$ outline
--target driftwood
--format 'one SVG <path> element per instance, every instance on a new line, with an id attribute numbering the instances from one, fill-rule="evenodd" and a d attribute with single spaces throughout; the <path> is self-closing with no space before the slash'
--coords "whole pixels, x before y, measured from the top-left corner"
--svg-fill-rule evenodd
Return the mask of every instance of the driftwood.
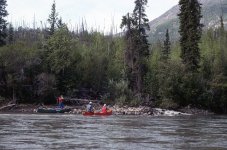
<path id="1" fill-rule="evenodd" d="M 17 104 L 11 104 L 4 106 L 0 108 L 0 111 L 6 109 L 10 109 L 16 105 Z"/>
<path id="2" fill-rule="evenodd" d="M 75 105 L 79 105 L 88 104 L 90 102 L 95 103 L 93 104 L 97 104 L 101 101 L 97 100 L 93 100 L 85 99 L 69 98 L 65 98 L 65 100 L 64 98 L 65 102 L 68 102 Z"/>

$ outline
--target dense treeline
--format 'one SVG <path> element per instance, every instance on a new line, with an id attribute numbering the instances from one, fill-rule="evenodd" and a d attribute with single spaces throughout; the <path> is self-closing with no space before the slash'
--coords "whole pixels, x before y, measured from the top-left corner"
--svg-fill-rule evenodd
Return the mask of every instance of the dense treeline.
<path id="1" fill-rule="evenodd" d="M 123 49 L 123 44 L 120 38 L 107 37 L 97 32 L 88 33 L 87 31 L 76 34 L 69 31 L 65 25 L 63 27 L 56 29 L 55 33 L 47 39 L 45 39 L 46 35 L 45 31 L 26 29 L 19 29 L 13 33 L 16 37 L 13 43 L 5 46 L 0 49 L 1 67 L 1 95 L 6 96 L 10 98 L 14 95 L 20 102 L 35 102 L 38 100 L 48 100 L 52 99 L 60 93 L 66 95 L 84 98 L 100 98 L 100 96 L 105 94 L 108 90 L 109 82 L 113 81 L 117 81 L 122 77 L 121 73 L 123 69 L 123 59 L 121 56 Z"/>
<path id="2" fill-rule="evenodd" d="M 171 52 L 167 61 L 162 59 L 163 54 L 161 51 L 163 48 L 161 43 L 157 43 L 153 46 L 152 51 L 152 55 L 149 63 L 150 67 L 149 73 L 147 78 L 149 82 L 148 87 L 150 93 L 158 99 L 157 103 L 163 107 L 176 108 L 180 106 L 185 106 L 190 104 L 197 107 L 210 109 L 219 112 L 226 112 L 227 106 L 227 82 L 226 78 L 227 64 L 226 60 L 227 54 L 226 46 L 227 34 L 226 30 L 220 33 L 220 29 L 215 30 L 211 29 L 204 32 L 199 46 L 201 49 L 201 58 L 200 67 L 196 76 L 192 76 L 192 74 L 187 74 L 185 71 L 185 67 L 180 57 L 181 53 L 180 50 L 180 46 L 178 42 L 171 45 Z"/>
<path id="3" fill-rule="evenodd" d="M 82 26 L 79 31 L 70 31 L 61 19 L 58 18 L 54 2 L 48 21 L 51 28 L 41 29 L 35 29 L 20 27 L 14 29 L 11 23 L 6 30 L 8 35 L 5 41 L 6 45 L 3 44 L 0 48 L 0 98 L 13 99 L 20 103 L 51 103 L 55 102 L 55 97 L 61 94 L 71 97 L 94 99 L 99 99 L 113 104 L 128 105 L 150 104 L 166 108 L 176 109 L 183 106 L 191 105 L 196 107 L 210 109 L 222 113 L 227 113 L 227 33 L 224 29 L 222 16 L 220 19 L 220 27 L 217 29 L 211 29 L 203 32 L 200 42 L 195 50 L 199 49 L 198 61 L 196 61 L 196 67 L 192 72 L 188 71 L 188 63 L 182 60 L 182 43 L 178 42 L 171 42 L 171 36 L 167 28 L 165 41 L 160 41 L 148 44 L 145 32 L 148 20 L 146 18 L 145 12 L 146 0 L 136 0 L 134 12 L 123 17 L 122 26 L 126 28 L 126 36 L 121 36 L 105 35 L 101 33 L 94 31 L 89 32 Z M 186 52 L 184 56 L 189 56 Z"/>

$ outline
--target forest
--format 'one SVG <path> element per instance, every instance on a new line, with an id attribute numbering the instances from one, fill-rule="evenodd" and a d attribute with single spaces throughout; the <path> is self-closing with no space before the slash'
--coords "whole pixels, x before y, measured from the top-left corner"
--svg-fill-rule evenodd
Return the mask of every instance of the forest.
<path id="1" fill-rule="evenodd" d="M 96 30 L 88 31 L 83 23 L 74 31 L 70 30 L 58 14 L 56 8 L 56 3 L 53 2 L 47 22 L 48 26 L 44 28 L 30 28 L 21 26 L 16 28 L 12 24 L 7 22 L 4 18 L 8 15 L 6 0 L 0 0 L 0 101 L 9 101 L 14 100 L 18 103 L 44 103 L 48 104 L 55 103 L 56 97 L 61 94 L 69 98 L 96 99 L 109 104 L 116 104 L 122 106 L 127 105 L 131 106 L 148 105 L 152 107 L 159 107 L 169 109 L 175 109 L 188 106 L 206 109 L 219 113 L 227 113 L 227 33 L 224 28 L 223 18 L 220 15 L 220 26 L 214 29 L 202 30 L 203 25 L 200 23 L 201 17 L 201 6 L 197 0 L 188 1 L 180 0 L 180 13 L 178 14 L 180 22 L 180 29 L 179 27 L 180 39 L 177 41 L 171 41 L 171 36 L 168 29 L 166 29 L 165 41 L 158 40 L 154 43 L 149 43 L 146 33 L 149 29 L 148 20 L 146 13 L 147 0 L 135 0 L 135 7 L 132 13 L 129 13 L 122 17 L 122 21 L 121 28 L 125 31 L 121 34 L 105 34 Z"/>

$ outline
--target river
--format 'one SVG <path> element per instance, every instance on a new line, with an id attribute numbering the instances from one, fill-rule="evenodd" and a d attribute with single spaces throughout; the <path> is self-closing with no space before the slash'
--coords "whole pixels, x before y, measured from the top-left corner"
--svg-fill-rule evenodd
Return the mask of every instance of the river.
<path id="1" fill-rule="evenodd" d="M 0 150 L 18 150 L 23 149 L 32 150 L 57 149 L 61 150 L 78 149 L 101 149 L 105 150 L 109 149 L 124 150 L 153 150 L 180 149 L 184 150 L 188 149 L 203 150 L 218 150 L 227 149 L 227 116 L 192 116 L 164 117 L 142 116 L 126 116 L 90 117 L 85 117 L 81 115 L 72 115 L 68 114 L 58 115 L 20 114 L 0 114 Z"/>

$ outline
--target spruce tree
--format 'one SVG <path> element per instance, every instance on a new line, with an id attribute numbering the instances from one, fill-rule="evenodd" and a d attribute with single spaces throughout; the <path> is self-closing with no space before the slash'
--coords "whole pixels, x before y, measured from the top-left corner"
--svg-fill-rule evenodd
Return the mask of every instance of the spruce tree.
<path id="1" fill-rule="evenodd" d="M 164 42 L 164 45 L 162 53 L 162 59 L 165 60 L 169 59 L 170 49 L 171 44 L 170 41 L 169 32 L 167 28 Z"/>
<path id="2" fill-rule="evenodd" d="M 200 53 L 199 44 L 198 46 L 201 37 L 202 31 L 202 25 L 200 22 L 202 16 L 201 15 L 201 4 L 197 1 L 199 0 L 180 0 L 179 3 L 180 9 L 180 13 L 178 14 L 180 22 L 179 35 L 180 33 L 180 35 L 181 57 L 184 64 L 185 64 L 186 68 L 187 71 L 196 72 L 198 71 L 200 60 Z"/>
<path id="3" fill-rule="evenodd" d="M 7 5 L 6 0 L 0 0 L 0 46 L 4 46 L 6 43 L 7 32 L 6 34 L 7 30 L 6 32 L 7 29 L 7 22 L 5 18 L 8 14 L 7 9 L 6 11 L 6 7 Z"/>
<path id="4" fill-rule="evenodd" d="M 127 47 L 125 53 L 125 58 L 126 72 L 129 82 L 129 88 L 131 88 L 134 93 L 135 94 L 139 94 L 144 91 L 143 90 L 143 80 L 145 75 L 147 71 L 146 61 L 149 55 L 149 44 L 147 40 L 146 30 L 150 30 L 149 29 L 148 21 L 149 22 L 145 13 L 145 7 L 147 4 L 147 0 L 136 0 L 135 3 L 135 7 L 133 12 L 130 16 L 130 14 L 123 16 L 121 27 L 121 28 L 125 27 L 126 29 L 126 34 L 125 38 L 126 38 Z"/>
<path id="5" fill-rule="evenodd" d="M 135 73 L 134 75 L 135 65 L 136 61 L 133 60 L 137 59 L 135 57 L 135 51 L 136 41 L 135 43 L 136 33 L 138 32 L 136 32 L 134 20 L 131 14 L 128 13 L 125 17 L 124 15 L 122 19 L 121 28 L 125 27 L 124 28 L 126 29 L 125 33 L 125 37 L 126 47 L 124 53 L 124 57 L 125 67 L 126 77 L 128 81 L 128 85 L 129 89 L 133 90 L 134 86 L 134 79 Z"/>
<path id="6" fill-rule="evenodd" d="M 134 87 L 135 90 L 136 88 L 136 93 L 140 93 L 143 92 L 144 78 L 147 72 L 147 64 L 146 64 L 148 56 L 149 56 L 149 44 L 147 39 L 146 30 L 150 30 L 149 24 L 148 23 L 149 21 L 145 12 L 145 8 L 147 4 L 147 0 L 136 0 L 135 3 L 135 7 L 133 11 L 133 15 L 136 28 L 137 32 L 136 39 L 135 44 L 136 42 L 135 51 L 136 51 L 135 55 L 136 61 L 137 59 L 136 66 L 136 73 L 135 71 L 136 79 L 135 77 L 136 84 Z"/>
<path id="7" fill-rule="evenodd" d="M 53 35 L 55 31 L 57 25 L 58 17 L 58 13 L 56 11 L 56 5 L 55 0 L 52 5 L 51 14 L 49 16 L 48 21 L 50 26 L 49 29 L 49 35 Z"/>
<path id="8" fill-rule="evenodd" d="M 203 83 L 201 77 L 198 73 L 200 66 L 200 52 L 199 43 L 201 38 L 202 32 L 202 26 L 204 26 L 200 23 L 201 17 L 202 19 L 201 10 L 201 4 L 197 1 L 199 0 L 180 0 L 179 3 L 180 9 L 180 13 L 178 14 L 180 23 L 180 27 L 179 30 L 180 37 L 181 55 L 182 61 L 185 67 L 184 71 L 185 71 L 183 75 L 182 80 L 181 88 L 183 89 L 181 94 L 181 99 L 178 103 L 182 106 L 185 106 L 189 104 L 198 105 L 199 105 L 201 96 L 202 96 L 203 92 Z"/>
<path id="9" fill-rule="evenodd" d="M 133 11 L 133 14 L 135 26 L 136 30 L 138 30 L 138 43 L 139 41 L 138 49 L 140 53 L 139 54 L 143 57 L 148 57 L 149 55 L 149 44 L 147 38 L 146 30 L 150 30 L 150 27 L 148 23 L 149 21 L 145 12 L 145 7 L 147 4 L 147 0 L 136 0 L 135 3 L 135 7 Z"/>

